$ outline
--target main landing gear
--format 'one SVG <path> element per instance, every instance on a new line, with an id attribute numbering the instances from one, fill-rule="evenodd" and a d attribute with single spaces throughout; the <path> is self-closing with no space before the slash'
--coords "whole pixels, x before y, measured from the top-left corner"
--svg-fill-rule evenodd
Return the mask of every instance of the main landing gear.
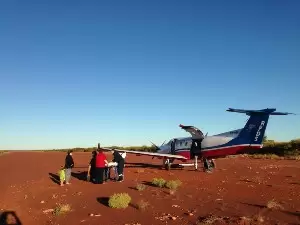
<path id="1" fill-rule="evenodd" d="M 203 159 L 204 163 L 204 168 L 203 166 L 204 172 L 211 173 L 216 167 L 216 165 L 213 159 L 209 159 L 205 158 Z"/>
<path id="2" fill-rule="evenodd" d="M 171 163 L 170 159 L 164 159 L 164 167 L 166 170 L 170 170 L 171 168 L 172 163 Z"/>
<path id="3" fill-rule="evenodd" d="M 216 168 L 216 164 L 214 160 L 212 159 L 202 158 L 204 164 L 203 169 L 203 171 L 208 173 L 212 173 L 212 171 Z M 198 157 L 196 154 L 194 157 L 194 163 L 188 164 L 179 164 L 173 165 L 174 168 L 182 168 L 186 166 L 194 166 L 196 172 L 197 170 L 198 172 Z M 167 170 L 169 171 L 171 169 L 173 161 L 174 160 L 167 159 L 163 159 L 163 167 Z"/>

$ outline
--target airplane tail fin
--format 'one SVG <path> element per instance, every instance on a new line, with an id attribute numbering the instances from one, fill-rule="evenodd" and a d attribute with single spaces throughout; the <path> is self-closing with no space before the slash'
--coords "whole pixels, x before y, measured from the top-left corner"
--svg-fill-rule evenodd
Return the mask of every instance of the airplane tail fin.
<path id="1" fill-rule="evenodd" d="M 270 108 L 259 110 L 252 110 L 234 109 L 230 108 L 226 111 L 231 112 L 243 113 L 249 116 L 250 116 L 246 124 L 239 134 L 235 141 L 238 144 L 260 145 L 262 145 L 262 143 L 263 139 L 270 115 L 285 115 L 292 114 L 294 113 L 278 112 L 274 112 L 277 110 L 273 108 L 269 109 Z"/>

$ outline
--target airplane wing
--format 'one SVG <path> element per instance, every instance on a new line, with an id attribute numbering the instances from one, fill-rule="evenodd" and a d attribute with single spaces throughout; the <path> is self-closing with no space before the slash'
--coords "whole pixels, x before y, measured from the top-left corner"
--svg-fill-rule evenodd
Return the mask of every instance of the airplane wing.
<path id="1" fill-rule="evenodd" d="M 185 126 L 181 124 L 179 126 L 183 129 L 191 134 L 193 139 L 203 139 L 204 137 L 203 133 L 202 132 L 202 131 L 195 127 L 191 126 Z"/>
<path id="2" fill-rule="evenodd" d="M 182 159 L 186 160 L 187 158 L 183 156 L 179 155 L 168 154 L 160 153 L 147 152 L 143 151 L 126 150 L 115 149 L 105 148 L 102 147 L 100 148 L 106 151 L 111 151 L 115 150 L 119 152 L 125 152 L 131 154 L 140 155 L 144 155 L 156 157 L 163 157 L 177 159 Z"/>

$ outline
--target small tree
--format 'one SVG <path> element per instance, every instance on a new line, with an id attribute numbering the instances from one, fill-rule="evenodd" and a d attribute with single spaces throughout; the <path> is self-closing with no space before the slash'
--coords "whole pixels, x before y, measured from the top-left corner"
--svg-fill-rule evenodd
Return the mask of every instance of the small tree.
<path id="1" fill-rule="evenodd" d="M 263 143 L 265 143 L 269 140 L 267 140 L 267 136 L 265 134 L 263 138 Z"/>

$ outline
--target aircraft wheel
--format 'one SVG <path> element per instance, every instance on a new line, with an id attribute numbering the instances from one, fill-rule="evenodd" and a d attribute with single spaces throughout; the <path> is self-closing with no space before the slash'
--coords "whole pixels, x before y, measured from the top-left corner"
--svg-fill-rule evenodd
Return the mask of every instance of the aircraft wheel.
<path id="1" fill-rule="evenodd" d="M 166 163 L 165 165 L 165 169 L 169 171 L 171 168 L 171 163 Z"/>
<path id="2" fill-rule="evenodd" d="M 216 168 L 216 164 L 213 159 L 212 161 L 211 159 L 210 164 L 210 165 L 214 170 Z"/>
<path id="3" fill-rule="evenodd" d="M 171 164 L 169 159 L 166 159 L 164 162 L 164 166 L 166 170 L 170 170 L 170 166 Z"/>

